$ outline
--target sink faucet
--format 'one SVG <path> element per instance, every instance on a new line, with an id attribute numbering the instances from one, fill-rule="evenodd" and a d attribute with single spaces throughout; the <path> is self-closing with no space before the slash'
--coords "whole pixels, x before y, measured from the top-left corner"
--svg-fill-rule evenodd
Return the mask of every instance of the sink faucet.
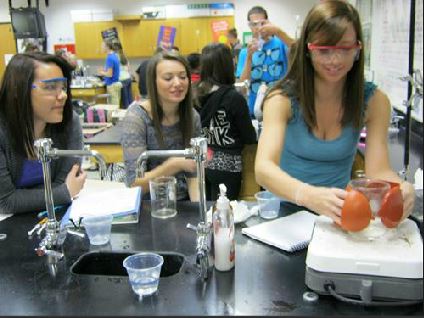
<path id="1" fill-rule="evenodd" d="M 63 254 L 55 249 L 63 243 L 65 237 L 61 237 L 60 229 L 60 225 L 56 218 L 51 184 L 50 167 L 50 163 L 51 159 L 56 159 L 59 157 L 88 156 L 96 158 L 99 164 L 100 174 L 102 181 L 106 173 L 106 164 L 102 155 L 96 151 L 84 150 L 59 150 L 55 148 L 52 148 L 52 140 L 49 138 L 36 139 L 34 143 L 38 160 L 42 163 L 43 174 L 45 193 L 45 197 L 47 216 L 48 220 L 46 225 L 45 236 L 41 241 L 35 252 L 40 256 L 45 255 L 59 259 L 63 257 Z"/>
<path id="2" fill-rule="evenodd" d="M 136 176 L 140 178 L 144 176 L 144 172 L 146 169 L 146 163 L 149 158 L 154 157 L 158 158 L 179 157 L 195 160 L 198 181 L 199 199 L 199 207 L 200 221 L 197 226 L 187 224 L 187 228 L 195 230 L 197 235 L 196 244 L 196 262 L 200 268 L 200 277 L 203 279 L 207 279 L 209 275 L 211 242 L 211 223 L 207 221 L 205 186 L 205 164 L 207 153 L 207 139 L 202 137 L 198 137 L 196 138 L 192 138 L 190 142 L 191 147 L 183 150 L 145 150 L 138 158 L 136 164 Z"/>

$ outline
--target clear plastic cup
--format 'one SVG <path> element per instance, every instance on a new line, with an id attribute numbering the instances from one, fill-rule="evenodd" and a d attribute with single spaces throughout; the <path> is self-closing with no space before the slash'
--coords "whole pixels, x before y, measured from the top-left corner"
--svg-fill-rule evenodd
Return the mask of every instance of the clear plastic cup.
<path id="1" fill-rule="evenodd" d="M 151 200 L 151 216 L 153 217 L 165 219 L 168 218 L 173 217 L 177 214 L 176 205 L 176 178 L 172 176 L 168 177 L 158 177 L 153 179 L 149 181 L 150 194 Z"/>
<path id="2" fill-rule="evenodd" d="M 123 265 L 128 273 L 130 283 L 133 290 L 140 300 L 145 296 L 151 295 L 157 292 L 161 270 L 163 263 L 163 257 L 158 254 L 148 252 L 144 252 L 129 256 L 123 260 Z"/>
<path id="3" fill-rule="evenodd" d="M 103 245 L 108 243 L 110 239 L 111 233 L 111 229 L 113 217 L 112 215 L 101 215 L 99 216 L 87 216 L 83 218 L 82 223 L 84 227 L 89 238 L 90 244 L 95 245 Z"/>
<path id="4" fill-rule="evenodd" d="M 269 191 L 260 191 L 255 194 L 255 197 L 258 203 L 259 209 L 259 216 L 265 219 L 271 219 L 275 218 L 279 215 L 280 203 L 280 199 Z"/>

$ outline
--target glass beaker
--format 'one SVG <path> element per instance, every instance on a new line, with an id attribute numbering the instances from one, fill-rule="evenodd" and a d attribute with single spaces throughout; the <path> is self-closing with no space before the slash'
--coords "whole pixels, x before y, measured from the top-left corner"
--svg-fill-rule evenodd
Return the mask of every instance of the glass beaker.
<path id="1" fill-rule="evenodd" d="M 168 177 L 158 177 L 153 179 L 149 181 L 150 192 L 151 202 L 151 216 L 159 218 L 169 218 L 174 216 L 177 214 L 176 205 L 176 178 L 172 176 Z"/>
<path id="2" fill-rule="evenodd" d="M 364 237 L 370 240 L 373 240 L 384 235 L 386 233 L 387 229 L 381 221 L 378 213 L 381 207 L 382 201 L 386 194 L 390 189 L 390 183 L 380 180 L 375 180 L 367 178 L 357 178 L 359 179 L 354 179 L 349 182 L 348 187 L 350 187 L 354 190 L 358 191 L 365 195 L 369 202 L 372 215 L 372 219 L 368 227 L 363 230 L 358 232 L 351 233 L 359 237 Z"/>

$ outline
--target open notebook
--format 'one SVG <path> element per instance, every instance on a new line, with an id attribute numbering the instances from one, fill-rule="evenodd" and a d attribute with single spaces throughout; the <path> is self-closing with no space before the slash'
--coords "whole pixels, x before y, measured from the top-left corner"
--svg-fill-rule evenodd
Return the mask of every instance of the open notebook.
<path id="1" fill-rule="evenodd" d="M 67 219 L 71 219 L 77 222 L 82 217 L 90 215 L 100 215 L 110 214 L 114 215 L 113 224 L 122 223 L 137 223 L 139 219 L 139 212 L 141 197 L 141 187 L 127 188 L 122 183 L 94 180 L 90 180 L 90 184 L 84 187 L 77 199 L 75 199 L 69 207 L 62 221 L 67 221 Z"/>
<path id="2" fill-rule="evenodd" d="M 252 238 L 289 252 L 293 252 L 307 247 L 310 241 L 312 234 L 315 220 L 317 216 L 307 211 L 300 211 L 288 216 L 279 218 L 272 221 L 265 222 L 246 228 L 242 228 L 242 233 Z"/>

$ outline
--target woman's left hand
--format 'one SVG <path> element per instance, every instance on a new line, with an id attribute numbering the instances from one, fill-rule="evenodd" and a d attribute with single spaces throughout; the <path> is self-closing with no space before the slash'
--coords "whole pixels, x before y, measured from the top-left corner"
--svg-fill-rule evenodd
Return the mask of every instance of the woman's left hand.
<path id="1" fill-rule="evenodd" d="M 405 181 L 401 183 L 400 188 L 402 193 L 403 199 L 403 215 L 402 220 L 409 216 L 412 213 L 414 205 L 415 199 L 415 190 L 414 186 L 410 183 L 406 181 Z"/>

